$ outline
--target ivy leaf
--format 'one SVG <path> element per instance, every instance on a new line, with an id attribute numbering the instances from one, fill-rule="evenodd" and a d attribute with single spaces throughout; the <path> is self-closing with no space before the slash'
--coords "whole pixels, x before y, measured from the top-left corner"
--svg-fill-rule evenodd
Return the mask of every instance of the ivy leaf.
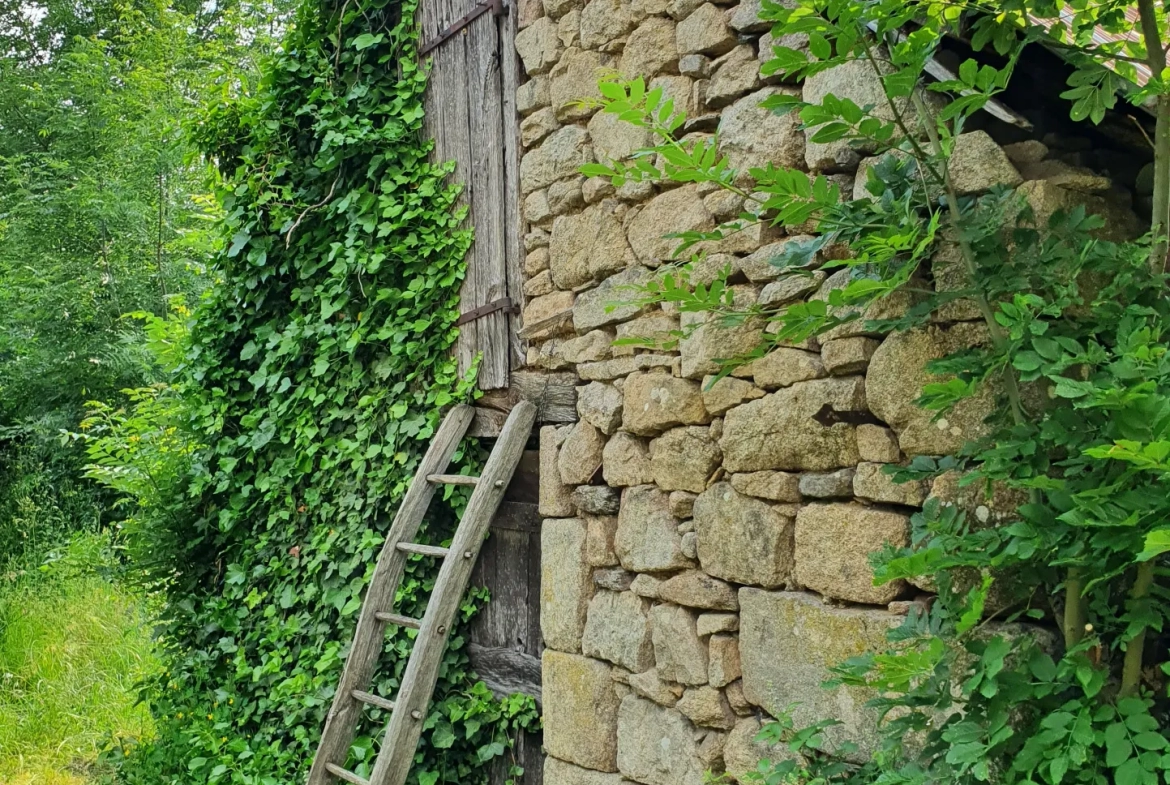
<path id="1" fill-rule="evenodd" d="M 241 230 L 233 235 L 231 244 L 227 252 L 228 257 L 236 257 L 242 249 L 248 242 L 251 238 L 251 234 L 246 231 Z"/>
<path id="2" fill-rule="evenodd" d="M 361 51 L 382 42 L 385 39 L 383 34 L 364 33 L 357 36 L 353 41 L 353 45 L 356 50 Z"/>
<path id="3" fill-rule="evenodd" d="M 480 762 L 485 763 L 503 754 L 505 750 L 503 742 L 493 742 L 480 748 L 477 752 L 477 756 Z"/>
<path id="4" fill-rule="evenodd" d="M 450 749 L 457 739 L 450 723 L 444 720 L 439 722 L 436 727 L 431 736 L 431 741 L 433 746 L 438 749 Z"/>

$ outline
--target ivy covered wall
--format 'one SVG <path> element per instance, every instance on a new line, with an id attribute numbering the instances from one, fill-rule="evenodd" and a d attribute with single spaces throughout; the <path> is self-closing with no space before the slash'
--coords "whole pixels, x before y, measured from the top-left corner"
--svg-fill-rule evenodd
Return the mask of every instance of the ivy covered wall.
<path id="1" fill-rule="evenodd" d="M 189 350 L 182 362 L 183 395 L 194 404 L 185 426 L 203 446 L 186 487 L 152 535 L 160 543 L 154 567 L 169 600 L 162 630 L 168 673 L 147 690 L 159 722 L 159 738 L 130 754 L 122 769 L 128 781 L 146 783 L 292 783 L 306 775 L 385 530 L 446 405 L 468 397 L 473 379 L 458 377 L 452 350 L 465 255 L 471 242 L 449 166 L 432 164 L 422 128 L 426 72 L 418 63 L 414 2 L 310 0 L 302 5 L 257 94 L 218 107 L 198 129 L 199 141 L 226 178 L 219 197 L 226 212 L 223 249 L 214 260 L 216 286 L 194 313 Z M 453 634 L 410 781 L 428 784 L 486 782 L 486 764 L 505 753 L 511 731 L 536 719 L 530 698 L 498 703 L 469 672 L 464 633 Z M 374 691 L 391 697 L 397 688 L 415 631 L 391 627 Z M 435 574 L 431 563 L 410 563 L 396 609 L 420 617 Z M 347 767 L 366 775 L 386 713 L 371 707 Z M 425 525 L 430 541 L 443 541 L 464 498 L 455 491 Z M 476 591 L 462 607 L 461 625 L 487 597 Z M 463 453 L 464 466 L 481 457 Z"/>

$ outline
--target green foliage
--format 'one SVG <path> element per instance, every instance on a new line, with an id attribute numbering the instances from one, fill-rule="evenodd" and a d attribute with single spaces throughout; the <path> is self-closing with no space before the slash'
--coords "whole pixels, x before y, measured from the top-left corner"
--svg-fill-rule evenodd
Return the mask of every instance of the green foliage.
<path id="1" fill-rule="evenodd" d="M 0 779 L 6 782 L 75 785 L 110 737 L 143 738 L 154 732 L 148 709 L 136 702 L 136 683 L 157 673 L 143 598 L 114 581 L 119 570 L 109 536 L 82 533 L 38 567 L 0 575 Z"/>
<path id="2" fill-rule="evenodd" d="M 175 295 L 195 296 L 204 288 L 203 261 L 214 245 L 215 203 L 204 192 L 209 168 L 193 156 L 182 127 L 211 96 L 234 92 L 249 80 L 250 57 L 266 50 L 268 35 L 252 16 L 253 10 L 235 3 L 200 4 L 73 2 L 50 0 L 44 3 L 0 2 L 0 154 L 0 554 L 38 559 L 44 548 L 61 544 L 74 526 L 91 527 L 107 520 L 111 496 L 80 479 L 83 451 L 57 442 L 60 431 L 75 429 L 89 399 L 112 401 L 121 389 L 159 381 L 140 332 L 123 314 L 140 309 L 162 315 Z"/>
<path id="3" fill-rule="evenodd" d="M 5 429 L 0 440 L 0 569 L 21 568 L 42 558 L 46 552 L 65 543 L 74 531 L 97 531 L 103 516 L 103 497 L 77 476 L 78 460 L 72 451 L 62 450 L 57 430 L 69 423 L 53 417 L 45 417 L 15 428 Z"/>
<path id="4" fill-rule="evenodd" d="M 108 399 L 121 388 L 147 382 L 149 363 L 135 331 L 120 318 L 125 312 L 144 309 L 164 314 L 169 295 L 200 292 L 199 262 L 207 250 L 207 201 L 196 196 L 207 174 L 202 166 L 188 164 L 180 125 L 208 91 L 206 72 L 220 52 L 188 35 L 189 18 L 163 5 L 140 10 L 128 7 L 112 9 L 102 36 L 70 38 L 44 63 L 31 66 L 10 58 L 0 62 L 0 194 L 0 388 L 4 392 L 0 418 L 8 424 L 58 411 L 75 418 L 89 398 Z M 52 3 L 46 10 L 46 26 L 70 11 Z"/>
<path id="5" fill-rule="evenodd" d="M 875 580 L 929 579 L 939 596 L 890 635 L 890 648 L 839 664 L 829 685 L 868 686 L 883 717 L 881 747 L 861 765 L 843 762 L 848 749 L 824 749 L 820 734 L 826 723 L 799 730 L 783 719 L 760 734 L 764 742 L 784 741 L 797 757 L 780 764 L 761 763 L 758 780 L 768 783 L 1109 783 L 1144 785 L 1170 780 L 1167 702 L 1154 658 L 1166 656 L 1163 553 L 1170 551 L 1166 486 L 1170 464 L 1170 316 L 1159 215 L 1151 235 L 1125 244 L 1101 240 L 1102 220 L 1079 207 L 1039 224 L 1022 197 L 1005 189 L 959 198 L 949 168 L 951 153 L 969 118 L 1007 85 L 1024 45 L 1040 40 L 1069 52 L 1075 67 L 1066 96 L 1073 118 L 1099 121 L 1114 104 L 1119 78 L 1104 66 L 1116 56 L 1153 63 L 1141 41 L 1093 46 L 1089 33 L 1096 24 L 1124 32 L 1126 3 L 1073 5 L 1069 37 L 1052 36 L 1032 20 L 1056 17 L 1057 6 L 1024 2 L 991 5 L 803 0 L 783 6 L 764 1 L 774 36 L 808 35 L 808 52 L 777 46 L 765 71 L 798 79 L 855 59 L 869 63 L 887 95 L 880 112 L 831 95 L 816 105 L 781 95 L 766 104 L 776 113 L 796 112 L 813 142 L 846 140 L 865 149 L 893 152 L 868 174 L 869 197 L 845 202 L 826 178 L 770 167 L 750 170 L 751 185 L 718 154 L 718 141 L 680 142 L 674 137 L 686 120 L 639 80 L 603 82 L 601 108 L 654 133 L 658 144 L 623 161 L 585 166 L 591 176 L 711 183 L 745 197 L 745 213 L 712 231 L 677 234 L 679 262 L 642 289 L 643 302 L 674 302 L 680 310 L 773 321 L 769 342 L 741 362 L 776 344 L 799 341 L 865 315 L 867 306 L 897 291 L 914 302 L 902 317 L 866 325 L 874 331 L 907 330 L 927 325 L 940 307 L 962 298 L 983 316 L 980 342 L 927 366 L 938 381 L 925 386 L 917 405 L 943 415 L 977 395 L 997 401 L 985 435 L 952 456 L 922 457 L 892 471 L 896 480 L 924 479 L 953 470 L 975 498 L 1027 497 L 1007 519 L 969 517 L 965 508 L 931 501 L 914 517 L 912 546 L 875 555 Z M 815 267 L 848 269 L 849 282 L 827 298 L 774 309 L 737 309 L 724 279 L 696 287 L 689 282 L 688 249 L 756 221 L 792 228 L 813 220 L 819 235 L 811 242 L 793 242 L 771 262 L 790 275 Z M 971 24 L 978 46 L 995 46 L 998 67 L 969 59 L 958 67 L 958 78 L 927 86 L 950 100 L 933 111 L 920 81 L 926 61 L 959 23 Z M 956 260 L 964 281 L 957 290 L 935 293 L 927 283 L 940 249 Z M 1161 63 L 1151 81 L 1127 97 L 1170 108 Z M 1164 211 L 1170 149 L 1155 161 Z M 1160 110 L 1158 134 L 1170 133 L 1170 113 Z M 1132 62 L 1121 59 L 1120 75 L 1133 76 Z"/>
<path id="6" fill-rule="evenodd" d="M 70 440 L 84 444 L 88 464 L 84 476 L 117 494 L 111 510 L 122 514 L 118 527 L 124 555 L 135 572 L 148 576 L 144 586 L 152 590 L 165 587 L 170 577 L 182 573 L 181 557 L 193 521 L 188 486 L 198 456 L 204 447 L 197 437 L 188 404 L 179 387 L 163 381 L 149 387 L 124 389 L 122 405 L 92 401 L 88 415 L 80 424 L 80 432 L 67 435 Z M 182 366 L 189 339 L 190 311 L 177 303 L 167 319 L 144 313 L 134 314 L 144 322 L 145 345 L 157 359 L 158 372 L 174 376 Z"/>
<path id="7" fill-rule="evenodd" d="M 168 353 L 171 385 L 132 391 L 125 407 L 97 406 L 87 423 L 90 475 L 133 499 L 123 538 L 150 586 L 162 587 L 167 599 L 160 640 L 169 672 L 143 689 L 159 724 L 157 740 L 111 754 L 128 783 L 282 783 L 299 781 L 308 770 L 385 531 L 446 406 L 472 395 L 472 378 L 460 378 L 452 352 L 465 254 L 471 241 L 449 165 L 432 165 L 422 127 L 425 72 L 417 64 L 414 5 L 384 2 L 304 3 L 256 93 L 215 106 L 195 133 L 221 171 L 222 244 L 210 267 L 217 284 L 196 308 L 186 339 L 178 322 L 147 319 L 149 336 Z M 424 784 L 485 782 L 488 765 L 507 753 L 513 734 L 536 723 L 535 703 L 523 696 L 497 702 L 469 670 L 465 626 L 487 597 L 481 589 L 465 599 L 443 665 L 410 780 Z M 416 631 L 390 626 L 373 691 L 391 697 L 398 687 Z M 395 605 L 401 613 L 420 616 L 437 573 L 434 563 L 411 561 Z M 384 710 L 368 708 L 347 766 L 367 775 L 387 717 Z M 452 490 L 424 526 L 430 542 L 446 540 L 465 496 Z M 466 467 L 481 458 L 467 448 L 456 460 Z"/>
<path id="8" fill-rule="evenodd" d="M 790 714 L 791 707 L 773 721 L 766 723 L 756 737 L 757 741 L 784 751 L 784 759 L 777 763 L 761 760 L 756 770 L 745 774 L 740 780 L 751 785 L 781 785 L 797 779 L 818 785 L 850 781 L 855 769 L 837 756 L 856 752 L 855 745 L 845 744 L 831 752 L 827 747 L 823 733 L 825 729 L 842 724 L 839 720 L 826 719 L 802 728 L 797 728 Z"/>

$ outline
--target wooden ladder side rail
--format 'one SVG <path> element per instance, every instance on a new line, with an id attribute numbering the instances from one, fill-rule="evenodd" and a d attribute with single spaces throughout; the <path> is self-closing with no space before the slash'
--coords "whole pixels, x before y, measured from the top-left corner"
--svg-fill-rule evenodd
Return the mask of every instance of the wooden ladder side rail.
<path id="1" fill-rule="evenodd" d="M 369 688 L 384 643 L 384 622 L 375 615 L 392 609 L 409 553 L 398 550 L 398 542 L 410 542 L 415 538 L 437 487 L 425 478 L 445 471 L 474 417 L 474 406 L 458 405 L 447 414 L 423 458 L 397 512 L 380 554 L 363 602 L 350 651 L 334 697 L 308 779 L 308 785 L 332 785 L 334 775 L 326 769 L 329 764 L 344 765 L 362 712 L 362 703 L 352 693 Z"/>
<path id="2" fill-rule="evenodd" d="M 404 674 L 379 755 L 369 781 L 371 785 L 403 785 L 410 770 L 434 688 L 450 629 L 467 588 L 478 555 L 491 523 L 524 450 L 536 419 L 537 407 L 526 400 L 512 410 L 471 497 L 450 547 L 450 554 L 442 566 Z"/>

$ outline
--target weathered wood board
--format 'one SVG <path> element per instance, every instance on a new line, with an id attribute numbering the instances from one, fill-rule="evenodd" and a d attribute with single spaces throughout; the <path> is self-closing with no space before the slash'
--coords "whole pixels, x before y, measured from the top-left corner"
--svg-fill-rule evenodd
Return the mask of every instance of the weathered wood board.
<path id="1" fill-rule="evenodd" d="M 476 403 L 476 413 L 469 434 L 476 437 L 493 437 L 498 435 L 508 412 L 520 401 L 525 400 L 536 404 L 538 411 L 537 420 L 541 423 L 569 423 L 577 421 L 577 386 L 580 380 L 573 372 L 541 372 L 520 370 L 512 372 L 510 385 L 505 389 L 489 391 Z"/>
<path id="2" fill-rule="evenodd" d="M 464 186 L 463 201 L 468 207 L 468 224 L 476 232 L 460 297 L 462 314 L 509 298 L 515 309 L 499 310 L 464 323 L 455 351 L 462 373 L 480 356 L 478 386 L 487 393 L 477 404 L 469 436 L 497 438 L 508 415 L 522 400 L 537 404 L 539 422 L 575 422 L 577 377 L 573 374 L 540 375 L 522 370 L 527 342 L 520 334 L 518 312 L 523 306 L 523 222 L 519 192 L 520 135 L 514 96 L 522 74 L 514 45 L 518 15 L 514 0 L 501 0 L 502 15 L 482 14 L 427 53 L 432 63 L 426 103 L 426 130 L 435 140 L 435 160 L 455 160 L 455 178 Z M 472 667 L 495 694 L 527 693 L 539 699 L 541 642 L 539 621 L 540 535 L 537 507 L 539 455 L 533 448 L 524 454 L 479 557 L 472 583 L 490 589 L 492 600 L 475 621 L 469 649 Z M 542 785 L 543 758 L 540 733 L 518 737 L 514 751 L 492 769 L 491 785 L 507 782 L 513 762 L 525 767 L 521 785 Z M 480 0 L 422 0 L 420 18 L 424 48 L 479 6 Z"/>
<path id="3" fill-rule="evenodd" d="M 470 653 L 472 666 L 489 688 L 499 696 L 519 692 L 541 699 L 540 572 L 540 517 L 537 509 L 539 452 L 529 448 L 522 457 L 500 508 L 492 524 L 490 536 L 482 551 L 472 585 L 489 587 L 492 599 L 472 625 Z M 519 737 L 514 752 L 517 763 L 525 768 L 522 785 L 542 785 L 541 734 L 530 734 Z M 491 782 L 495 785 L 506 782 L 508 765 L 502 764 L 493 771 Z"/>
<path id="4" fill-rule="evenodd" d="M 463 314 L 508 299 L 516 306 L 523 306 L 520 242 L 521 222 L 518 189 L 519 141 L 514 99 L 518 73 L 513 43 L 516 11 L 503 3 L 502 14 L 482 13 L 424 55 L 432 63 L 426 97 L 425 131 L 435 140 L 434 158 L 439 161 L 455 160 L 455 179 L 463 185 L 462 201 L 468 208 L 468 224 L 475 234 L 462 287 L 460 309 Z M 462 323 L 456 350 L 460 373 L 466 372 L 480 355 L 478 386 L 486 391 L 507 387 L 511 368 L 522 365 L 522 342 L 517 332 L 516 315 L 505 309 L 498 309 Z M 447 29 L 480 6 L 478 0 L 424 0 L 419 11 L 423 47 L 435 43 Z"/>

